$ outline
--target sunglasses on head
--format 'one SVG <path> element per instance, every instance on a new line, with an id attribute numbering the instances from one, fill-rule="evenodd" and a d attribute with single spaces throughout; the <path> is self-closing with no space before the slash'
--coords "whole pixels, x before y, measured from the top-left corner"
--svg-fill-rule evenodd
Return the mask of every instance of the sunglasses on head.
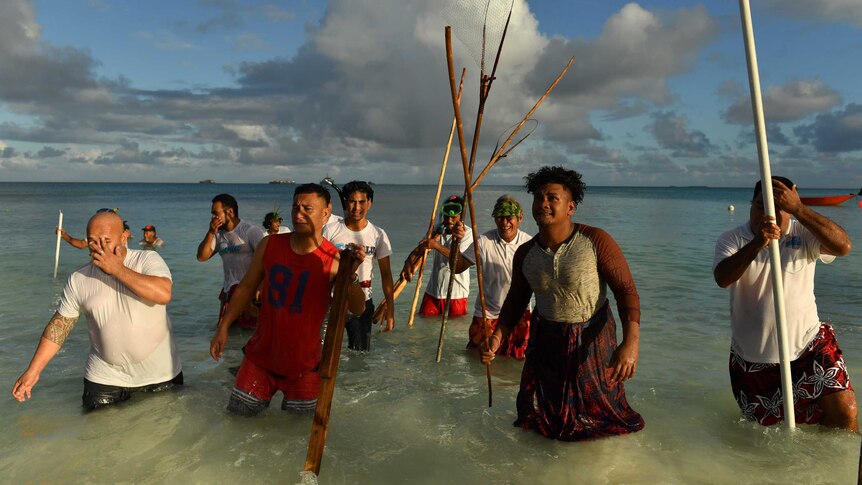
<path id="1" fill-rule="evenodd" d="M 118 208 L 101 208 L 96 211 L 97 214 L 102 213 L 108 212 L 112 212 L 116 213 L 118 212 Z"/>

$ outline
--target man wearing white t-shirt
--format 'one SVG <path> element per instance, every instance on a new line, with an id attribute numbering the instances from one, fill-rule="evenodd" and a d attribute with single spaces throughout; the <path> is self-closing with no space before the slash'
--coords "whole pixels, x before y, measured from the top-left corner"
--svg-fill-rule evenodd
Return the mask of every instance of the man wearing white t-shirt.
<path id="1" fill-rule="evenodd" d="M 165 306 L 170 301 L 172 284 L 170 271 L 160 256 L 154 251 L 133 250 L 126 247 L 129 234 L 123 230 L 123 220 L 112 211 L 93 215 L 88 224 L 87 233 L 91 262 L 71 274 L 66 284 L 57 310 L 44 330 L 39 344 L 28 368 L 15 383 L 11 394 L 20 402 L 28 399 L 44 368 L 58 352 L 81 314 L 86 314 L 91 345 L 85 371 L 83 405 L 88 410 L 128 400 L 133 392 L 152 392 L 165 390 L 183 383 L 180 360 L 173 340 L 171 326 Z"/>
<path id="2" fill-rule="evenodd" d="M 223 286 L 219 296 L 220 304 L 219 320 L 224 316 L 235 288 L 245 275 L 252 261 L 254 252 L 264 235 L 262 228 L 240 219 L 237 201 L 230 194 L 220 194 L 213 198 L 211 212 L 212 216 L 208 231 L 197 249 L 197 259 L 202 262 L 208 260 L 218 253 L 222 259 L 224 274 Z M 236 321 L 239 326 L 247 329 L 254 328 L 257 323 L 257 309 L 253 304 L 249 304 Z"/>
<path id="3" fill-rule="evenodd" d="M 851 251 L 851 242 L 847 233 L 837 224 L 802 204 L 794 184 L 784 177 L 772 177 L 772 184 L 777 220 L 764 214 L 761 184 L 756 183 L 748 222 L 721 235 L 716 245 L 713 267 L 715 280 L 720 287 L 730 288 L 732 342 L 729 366 L 734 396 L 745 417 L 768 426 L 784 419 L 773 295 L 768 245 L 771 238 L 779 241 L 786 314 L 795 415 L 798 422 L 858 431 L 855 394 L 831 325 L 820 321 L 814 295 L 815 266 L 818 259 L 827 264 Z"/>
<path id="4" fill-rule="evenodd" d="M 372 320 L 374 309 L 371 283 L 373 272 L 373 260 L 377 260 L 386 307 L 386 312 L 383 320 L 383 331 L 391 331 L 394 327 L 394 311 L 393 282 L 390 263 L 390 256 L 392 252 L 391 244 L 387 234 L 383 229 L 369 222 L 367 216 L 372 206 L 374 194 L 373 188 L 367 182 L 353 181 L 344 185 L 339 194 L 343 193 L 346 200 L 345 216 L 343 220 L 330 223 L 323 227 L 323 236 L 341 250 L 351 243 L 364 246 L 366 257 L 357 270 L 358 281 L 366 296 L 366 306 L 362 315 L 349 317 L 345 325 L 348 336 L 348 349 L 369 351 Z"/>
<path id="5" fill-rule="evenodd" d="M 488 324 L 483 330 L 483 312 L 481 302 L 476 298 L 473 317 L 469 331 L 468 349 L 478 348 L 495 330 L 503 303 L 511 285 L 513 260 L 515 252 L 519 247 L 533 238 L 519 229 L 523 214 L 520 203 L 511 195 L 503 195 L 496 200 L 492 213 L 497 228 L 480 235 L 477 241 L 483 273 L 485 313 Z M 529 321 L 531 314 L 529 308 L 518 324 L 496 350 L 497 355 L 501 355 L 524 359 L 529 337 Z M 469 269 L 475 262 L 475 245 L 471 244 L 462 254 L 455 271 L 461 273 Z M 466 227 L 459 222 L 453 229 L 453 236 L 463 238 L 466 234 Z"/>
<path id="6" fill-rule="evenodd" d="M 441 315 L 445 308 L 449 284 L 450 269 L 449 264 L 449 256 L 453 238 L 452 231 L 456 224 L 461 223 L 463 219 L 464 201 L 462 197 L 452 194 L 441 206 L 441 227 L 443 234 L 438 233 L 426 240 L 421 241 L 416 250 L 421 251 L 425 248 L 434 251 L 432 262 L 431 275 L 419 311 L 420 315 L 426 317 Z M 470 276 L 468 271 L 455 274 L 449 303 L 449 317 L 455 317 L 467 314 L 467 299 L 469 295 Z M 462 253 L 472 244 L 472 232 L 467 231 L 460 241 L 458 250 Z M 413 271 L 409 257 L 402 270 L 401 277 L 408 282 L 412 279 Z"/>

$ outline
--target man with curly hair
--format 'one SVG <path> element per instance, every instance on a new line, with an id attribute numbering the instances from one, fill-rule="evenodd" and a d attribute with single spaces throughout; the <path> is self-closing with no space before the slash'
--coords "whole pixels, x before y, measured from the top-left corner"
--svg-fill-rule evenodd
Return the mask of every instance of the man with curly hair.
<path id="1" fill-rule="evenodd" d="M 544 167 L 525 177 L 527 191 L 533 195 L 532 214 L 539 230 L 538 235 L 517 250 L 513 258 L 512 282 L 500 313 L 499 323 L 480 358 L 486 363 L 492 360 L 498 347 L 522 317 L 534 293 L 537 300 L 530 327 L 530 336 L 517 399 L 517 416 L 515 426 L 533 430 L 549 438 L 567 441 L 575 441 L 636 432 L 644 427 L 644 419 L 627 403 L 623 383 L 635 374 L 638 358 L 640 307 L 639 297 L 625 258 L 613 238 L 603 230 L 571 221 L 586 188 L 578 172 L 560 167 Z M 608 287 L 613 292 L 622 324 L 623 340 L 617 345 L 616 326 L 607 296 Z"/>

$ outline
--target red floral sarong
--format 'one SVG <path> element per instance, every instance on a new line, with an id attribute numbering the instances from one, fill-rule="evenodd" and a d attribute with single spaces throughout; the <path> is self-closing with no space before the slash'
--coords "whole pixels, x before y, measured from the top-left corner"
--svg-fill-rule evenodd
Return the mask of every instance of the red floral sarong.
<path id="1" fill-rule="evenodd" d="M 545 320 L 535 311 L 530 326 L 530 337 L 517 400 L 518 417 L 513 425 L 533 430 L 549 438 L 567 441 L 576 441 L 636 432 L 644 428 L 644 420 L 627 402 L 623 384 L 611 381 L 610 359 L 617 345 L 615 322 L 607 302 L 587 323 L 575 324 Z"/>
<path id="2" fill-rule="evenodd" d="M 529 324 L 531 317 L 531 313 L 528 309 L 511 333 L 500 343 L 495 355 L 511 357 L 519 360 L 524 359 L 529 339 Z M 486 335 L 482 330 L 482 318 L 474 315 L 469 328 L 469 340 L 466 347 L 468 349 L 474 349 L 479 347 L 484 342 Z M 498 323 L 498 319 L 492 319 L 488 318 L 487 338 L 494 332 Z"/>
<path id="3" fill-rule="evenodd" d="M 816 425 L 821 420 L 823 412 L 816 403 L 819 398 L 837 392 L 853 389 L 843 356 L 835 338 L 833 328 L 828 323 L 821 323 L 819 331 L 799 357 L 790 363 L 795 415 L 796 422 Z M 780 382 L 780 365 L 772 363 L 753 363 L 744 360 L 731 349 L 729 363 L 730 379 L 734 396 L 745 418 L 767 426 L 781 422 L 784 418 L 783 395 Z"/>

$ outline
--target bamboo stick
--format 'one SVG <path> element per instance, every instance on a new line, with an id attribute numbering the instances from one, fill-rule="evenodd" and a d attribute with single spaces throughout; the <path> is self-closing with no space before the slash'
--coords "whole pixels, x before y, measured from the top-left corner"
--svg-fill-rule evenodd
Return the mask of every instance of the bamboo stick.
<path id="1" fill-rule="evenodd" d="M 407 326 L 409 327 L 413 327 L 418 304 L 419 295 L 421 290 L 425 267 L 427 260 L 428 250 L 426 250 L 421 259 L 418 273 L 416 277 L 416 284 L 411 304 L 410 312 L 408 317 Z"/>
<path id="2" fill-rule="evenodd" d="M 471 219 L 471 228 L 474 240 L 474 247 L 476 254 L 477 275 L 479 290 L 479 295 L 483 316 L 483 330 L 486 335 L 486 346 L 488 346 L 486 309 L 485 308 L 481 262 L 478 254 L 477 233 L 475 222 L 475 214 L 472 197 L 471 182 L 471 173 L 466 153 L 460 109 L 460 101 L 455 90 L 454 65 L 451 36 L 451 27 L 447 26 L 445 30 L 445 37 L 447 64 L 449 74 L 450 88 L 454 111 L 457 122 L 457 128 L 459 140 L 459 147 L 461 152 L 465 183 L 466 199 Z M 489 407 L 492 406 L 493 395 L 489 362 L 486 366 L 489 398 Z M 438 363 L 442 349 L 443 335 L 448 311 L 445 311 L 443 317 L 440 340 L 438 344 Z M 457 239 L 453 237 L 453 246 L 456 251 L 450 251 L 450 257 L 456 264 L 460 250 L 457 246 Z M 454 270 L 450 274 L 449 294 L 447 298 L 447 307 L 450 300 L 452 284 L 454 277 Z M 478 133 L 474 133 L 474 146 Z M 500 48 L 502 48 L 502 38 Z M 483 84 L 486 79 L 482 79 Z M 505 30 L 503 36 L 505 39 Z"/>
<path id="3" fill-rule="evenodd" d="M 353 253 L 349 251 L 342 251 L 337 274 L 334 283 L 334 294 L 331 305 L 322 353 L 322 357 L 319 369 L 319 373 L 321 381 L 321 389 L 314 415 L 306 460 L 305 469 L 319 475 L 328 427 L 342 344 L 348 304 L 348 293 L 351 282 L 352 274 Z"/>
<path id="4" fill-rule="evenodd" d="M 433 234 L 441 191 L 450 152 L 456 124 L 456 121 L 453 115 L 452 125 L 449 132 L 447 144 L 438 181 L 428 229 L 425 236 L 426 240 L 430 238 Z M 425 265 L 427 260 L 428 250 L 426 249 L 423 253 L 419 267 L 419 272 L 411 304 L 411 309 L 409 314 L 407 323 L 408 327 L 412 327 L 414 322 L 416 308 L 418 301 Z M 462 74 L 462 85 L 465 71 Z"/>
<path id="5" fill-rule="evenodd" d="M 435 224 L 439 201 L 442 189 L 442 185 L 444 178 L 456 125 L 456 120 L 453 115 L 452 125 L 449 134 L 444 157 L 438 182 L 434 202 L 432 209 L 428 229 L 424 240 L 427 240 L 433 235 Z M 412 328 L 413 324 L 425 266 L 427 261 L 428 248 L 423 253 L 419 267 L 419 271 L 408 320 L 408 326 Z M 460 84 L 458 90 L 459 101 L 462 92 L 466 69 L 463 69 Z"/>

